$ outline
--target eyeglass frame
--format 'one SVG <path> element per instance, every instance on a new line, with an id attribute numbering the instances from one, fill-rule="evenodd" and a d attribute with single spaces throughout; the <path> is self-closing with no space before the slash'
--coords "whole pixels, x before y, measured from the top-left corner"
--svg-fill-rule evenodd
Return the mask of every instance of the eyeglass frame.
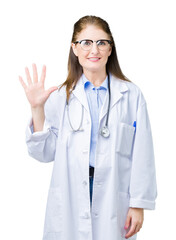
<path id="1" fill-rule="evenodd" d="M 106 41 L 111 45 L 113 42 L 110 40 L 104 39 L 100 39 L 96 41 L 94 40 L 88 39 L 84 39 L 82 40 L 73 42 L 74 44 L 78 44 L 77 43 L 81 44 L 82 41 L 91 41 L 92 43 L 93 44 L 93 42 L 96 42 L 96 44 L 99 50 L 99 48 L 97 44 L 98 41 Z M 84 51 L 89 51 L 92 47 L 88 50 L 86 50 L 82 48 Z M 93 46 L 93 45 L 92 45 L 92 46 Z"/>

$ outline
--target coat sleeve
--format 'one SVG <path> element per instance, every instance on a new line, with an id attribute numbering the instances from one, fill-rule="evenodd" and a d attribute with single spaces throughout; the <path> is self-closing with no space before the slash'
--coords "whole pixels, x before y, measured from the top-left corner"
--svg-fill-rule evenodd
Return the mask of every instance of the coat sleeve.
<path id="1" fill-rule="evenodd" d="M 151 210 L 155 210 L 155 200 L 157 196 L 156 174 L 155 169 L 155 164 L 153 144 L 151 129 L 146 103 L 142 95 L 143 100 L 141 105 L 140 103 L 137 111 L 136 126 L 136 130 L 133 148 L 132 161 L 132 165 L 130 185 L 130 207 L 137 208 L 142 208 Z"/>
<path id="2" fill-rule="evenodd" d="M 48 99 L 45 104 L 44 110 L 45 112 L 45 120 L 43 130 L 38 132 L 33 132 L 33 128 L 32 117 L 31 117 L 26 129 L 26 142 L 29 155 L 37 160 L 41 161 L 42 162 L 49 162 L 53 161 L 55 156 L 56 142 L 58 134 L 58 127 L 59 123 L 58 114 L 56 114 L 55 108 L 54 106 L 56 105 L 54 101 L 56 92 L 53 92 Z"/>

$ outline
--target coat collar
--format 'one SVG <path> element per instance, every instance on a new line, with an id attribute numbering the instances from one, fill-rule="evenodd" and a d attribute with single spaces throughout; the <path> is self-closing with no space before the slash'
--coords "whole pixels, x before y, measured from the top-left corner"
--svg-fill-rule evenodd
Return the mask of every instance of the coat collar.
<path id="1" fill-rule="evenodd" d="M 126 82 L 110 74 L 110 82 L 111 96 L 110 109 L 122 98 L 124 93 L 128 91 L 128 88 Z M 84 84 L 82 80 L 82 76 L 81 76 L 76 85 L 74 90 L 72 91 L 73 95 L 71 94 L 70 98 L 70 102 L 74 96 L 79 100 L 86 110 L 90 113 L 88 103 L 86 94 L 84 88 Z M 109 97 L 108 96 L 109 92 L 107 90 L 104 102 L 100 113 L 99 122 L 100 122 L 102 118 L 106 115 L 108 106 Z"/>

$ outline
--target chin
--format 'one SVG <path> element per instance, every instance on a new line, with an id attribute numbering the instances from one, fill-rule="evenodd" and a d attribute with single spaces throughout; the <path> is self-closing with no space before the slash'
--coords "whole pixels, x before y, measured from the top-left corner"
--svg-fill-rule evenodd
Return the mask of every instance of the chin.
<path id="1" fill-rule="evenodd" d="M 87 70 L 85 71 L 94 72 L 99 72 L 104 70 L 105 66 L 90 66 L 92 67 L 83 66 L 83 69 Z"/>

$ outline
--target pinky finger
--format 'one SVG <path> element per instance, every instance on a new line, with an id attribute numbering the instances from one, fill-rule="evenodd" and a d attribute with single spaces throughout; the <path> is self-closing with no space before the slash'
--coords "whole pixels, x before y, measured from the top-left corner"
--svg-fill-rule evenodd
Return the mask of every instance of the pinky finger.
<path id="1" fill-rule="evenodd" d="M 19 76 L 19 80 L 24 89 L 26 90 L 27 86 L 23 80 L 21 76 Z"/>

